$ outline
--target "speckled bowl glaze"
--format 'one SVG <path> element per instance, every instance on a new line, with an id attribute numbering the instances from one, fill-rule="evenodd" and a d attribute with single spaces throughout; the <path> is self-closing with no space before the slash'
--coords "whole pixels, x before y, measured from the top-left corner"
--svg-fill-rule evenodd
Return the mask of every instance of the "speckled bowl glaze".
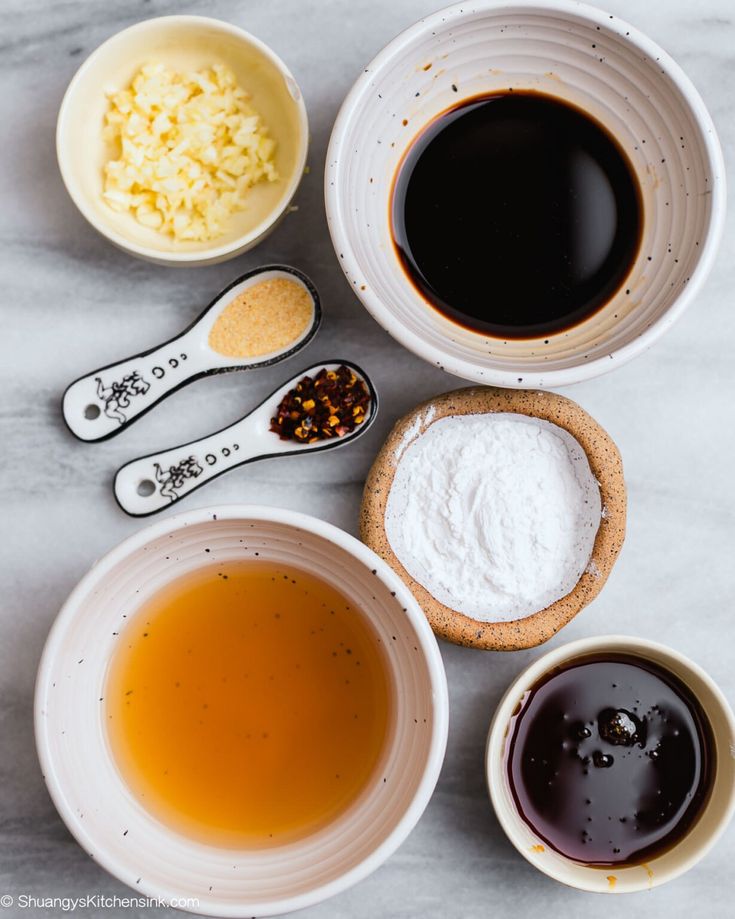
<path id="1" fill-rule="evenodd" d="M 609 635 L 578 640 L 555 648 L 534 661 L 517 677 L 500 701 L 489 729 L 486 750 L 486 775 L 491 801 L 501 826 L 518 852 L 540 871 L 561 883 L 586 891 L 615 894 L 649 890 L 678 877 L 693 867 L 710 851 L 726 828 L 735 810 L 735 717 L 722 692 L 705 670 L 675 650 L 659 643 L 631 636 Z M 709 720 L 715 741 L 715 774 L 710 796 L 698 819 L 684 837 L 672 848 L 642 864 L 628 867 L 590 867 L 570 860 L 545 845 L 518 814 L 507 779 L 506 766 L 506 747 L 511 721 L 528 690 L 549 671 L 581 655 L 619 653 L 634 655 L 656 663 L 682 680 L 697 698 Z"/>
<path id="2" fill-rule="evenodd" d="M 575 402 L 554 393 L 529 390 L 522 391 L 487 387 L 470 387 L 449 392 L 421 404 L 397 422 L 377 456 L 366 480 L 361 509 L 360 535 L 364 542 L 389 564 L 407 585 L 425 613 L 435 634 L 457 644 L 490 650 L 509 651 L 536 646 L 548 640 L 595 598 L 602 588 L 620 552 L 625 534 L 627 501 L 621 456 L 610 436 Z M 585 451 L 592 472 L 599 485 L 603 511 L 588 568 L 570 592 L 544 609 L 524 618 L 501 622 L 481 622 L 442 604 L 408 573 L 392 549 L 385 530 L 385 512 L 394 476 L 404 451 L 436 421 L 447 416 L 484 414 L 493 412 L 517 413 L 546 420 L 569 432 Z"/>
<path id="3" fill-rule="evenodd" d="M 282 60 L 260 40 L 232 24 L 211 17 L 176 15 L 147 19 L 121 31 L 100 45 L 83 63 L 70 82 L 59 111 L 56 138 L 57 156 L 62 177 L 70 196 L 86 220 L 109 241 L 132 255 L 167 266 L 197 266 L 221 262 L 247 251 L 267 236 L 284 216 L 302 178 L 308 145 L 308 124 L 304 101 L 295 79 Z M 261 114 L 276 144 L 275 161 L 280 178 L 278 182 L 257 184 L 248 192 L 247 207 L 231 216 L 222 235 L 210 241 L 178 241 L 138 223 L 131 213 L 116 213 L 102 199 L 104 164 L 119 151 L 101 136 L 108 105 L 106 90 L 126 87 L 142 65 L 159 62 L 178 70 L 198 69 L 222 62 L 232 70 L 241 86 L 251 94 L 254 107 Z"/>
<path id="4" fill-rule="evenodd" d="M 201 914 L 222 917 L 271 916 L 312 905 L 361 880 L 385 860 L 410 832 L 428 803 L 440 771 L 447 739 L 448 711 L 446 679 L 437 644 L 418 605 L 402 581 L 362 543 L 332 525 L 288 510 L 237 505 L 202 509 L 175 516 L 136 533 L 100 560 L 76 587 L 57 618 L 44 649 L 36 686 L 35 717 L 37 748 L 46 784 L 58 811 L 86 853 L 141 895 L 154 896 Z M 392 686 L 392 716 L 383 752 L 372 778 L 352 805 L 328 827 L 287 846 L 246 851 L 208 846 L 181 836 L 149 815 L 130 792 L 113 759 L 106 733 L 103 693 L 108 664 L 128 614 L 166 583 L 204 564 L 256 556 L 290 564 L 321 576 L 348 596 L 368 616 L 384 648 Z"/>
<path id="5" fill-rule="evenodd" d="M 520 0 L 511 3 L 483 1 L 452 6 L 428 16 L 398 36 L 368 64 L 345 100 L 334 127 L 327 156 L 325 188 L 329 227 L 340 263 L 355 292 L 376 320 L 403 345 L 436 366 L 469 380 L 517 388 L 558 386 L 597 376 L 641 353 L 667 330 L 693 299 L 713 264 L 724 221 L 726 196 L 723 158 L 712 121 L 698 93 L 678 65 L 650 39 L 625 22 L 598 9 L 568 0 Z M 597 313 L 574 328 L 542 339 L 503 341 L 461 328 L 428 304 L 408 280 L 391 240 L 389 212 L 392 182 L 402 158 L 416 136 L 439 114 L 468 97 L 511 89 L 529 89 L 559 97 L 590 113 L 612 133 L 626 152 L 638 178 L 643 198 L 644 222 L 640 251 L 621 290 Z M 492 278 L 488 278 L 488 296 L 492 297 Z"/>

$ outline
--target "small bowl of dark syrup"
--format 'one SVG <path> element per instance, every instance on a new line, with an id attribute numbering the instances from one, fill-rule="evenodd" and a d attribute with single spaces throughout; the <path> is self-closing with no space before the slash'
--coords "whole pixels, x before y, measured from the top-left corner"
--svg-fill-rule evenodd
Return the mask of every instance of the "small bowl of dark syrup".
<path id="1" fill-rule="evenodd" d="M 497 817 L 513 845 L 541 871 L 570 886 L 597 892 L 628 892 L 649 889 L 677 877 L 701 859 L 724 830 L 735 809 L 735 766 L 730 750 L 735 736 L 735 719 L 725 698 L 705 671 L 675 651 L 660 644 L 630 637 L 604 636 L 565 644 L 540 658 L 518 677 L 501 701 L 489 731 L 486 758 L 488 786 Z"/>
<path id="2" fill-rule="evenodd" d="M 364 70 L 345 101 L 333 129 L 326 164 L 326 207 L 331 235 L 341 265 L 357 296 L 385 329 L 414 353 L 453 374 L 480 383 L 526 388 L 564 385 L 602 374 L 647 349 L 681 314 L 705 279 L 717 251 L 725 212 L 724 165 L 714 126 L 694 86 L 667 53 L 627 23 L 586 5 L 553 0 L 515 7 L 486 0 L 478 4 L 453 6 L 428 16 L 398 36 Z"/>

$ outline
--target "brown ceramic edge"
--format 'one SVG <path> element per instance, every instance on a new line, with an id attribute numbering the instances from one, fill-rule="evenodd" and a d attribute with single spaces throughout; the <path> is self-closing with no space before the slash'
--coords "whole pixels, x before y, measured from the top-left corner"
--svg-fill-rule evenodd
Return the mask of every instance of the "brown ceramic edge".
<path id="1" fill-rule="evenodd" d="M 451 391 L 422 403 L 397 421 L 375 459 L 366 479 L 361 507 L 360 538 L 393 568 L 410 588 L 437 635 L 456 644 L 488 650 L 507 651 L 533 647 L 547 641 L 596 597 L 604 585 L 621 550 L 625 535 L 627 503 L 621 456 L 613 440 L 601 426 L 575 402 L 556 393 L 532 390 L 510 390 L 491 387 L 474 386 Z M 409 575 L 394 553 L 388 541 L 384 525 L 385 510 L 396 467 L 395 452 L 408 430 L 432 408 L 434 412 L 428 424 L 420 421 L 413 438 L 402 445 L 404 449 L 433 422 L 447 416 L 493 412 L 513 412 L 546 420 L 568 431 L 585 450 L 592 472 L 599 484 L 603 513 L 591 556 L 590 567 L 568 594 L 531 616 L 505 622 L 482 623 L 442 604 Z"/>

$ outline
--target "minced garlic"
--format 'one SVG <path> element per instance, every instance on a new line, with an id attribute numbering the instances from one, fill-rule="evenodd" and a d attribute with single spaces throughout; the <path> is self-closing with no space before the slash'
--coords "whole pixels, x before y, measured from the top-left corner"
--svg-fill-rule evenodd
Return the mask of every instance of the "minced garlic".
<path id="1" fill-rule="evenodd" d="M 213 350 L 226 357 L 258 357 L 283 350 L 302 336 L 312 322 L 314 309 L 313 301 L 306 289 L 298 282 L 284 278 L 274 278 L 256 284 L 242 292 L 229 303 L 215 321 L 209 333 L 208 343 Z"/>
<path id="2" fill-rule="evenodd" d="M 221 64 L 196 72 L 178 73 L 159 63 L 143 66 L 127 89 L 110 93 L 110 108 L 106 115 L 105 140 L 120 143 L 120 158 L 108 161 L 104 168 L 104 200 L 119 212 L 132 211 L 139 223 L 182 240 L 209 240 L 223 233 L 228 217 L 245 206 L 248 190 L 260 180 L 273 181 L 279 179 L 274 164 L 275 145 L 257 112 L 250 106 L 248 94 L 238 86 L 233 73 Z"/>

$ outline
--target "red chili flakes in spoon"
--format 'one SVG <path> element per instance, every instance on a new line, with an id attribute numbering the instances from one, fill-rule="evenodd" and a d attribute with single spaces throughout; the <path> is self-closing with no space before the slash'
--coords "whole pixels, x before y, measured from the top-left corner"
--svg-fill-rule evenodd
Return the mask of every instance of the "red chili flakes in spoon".
<path id="1" fill-rule="evenodd" d="M 345 365 L 341 365 L 336 371 L 323 368 L 314 377 L 304 376 L 299 383 L 284 396 L 279 405 L 276 416 L 271 419 L 270 430 L 279 435 L 280 439 L 309 443 L 342 436 L 352 431 L 365 420 L 371 400 L 370 393 L 364 381 Z"/>

